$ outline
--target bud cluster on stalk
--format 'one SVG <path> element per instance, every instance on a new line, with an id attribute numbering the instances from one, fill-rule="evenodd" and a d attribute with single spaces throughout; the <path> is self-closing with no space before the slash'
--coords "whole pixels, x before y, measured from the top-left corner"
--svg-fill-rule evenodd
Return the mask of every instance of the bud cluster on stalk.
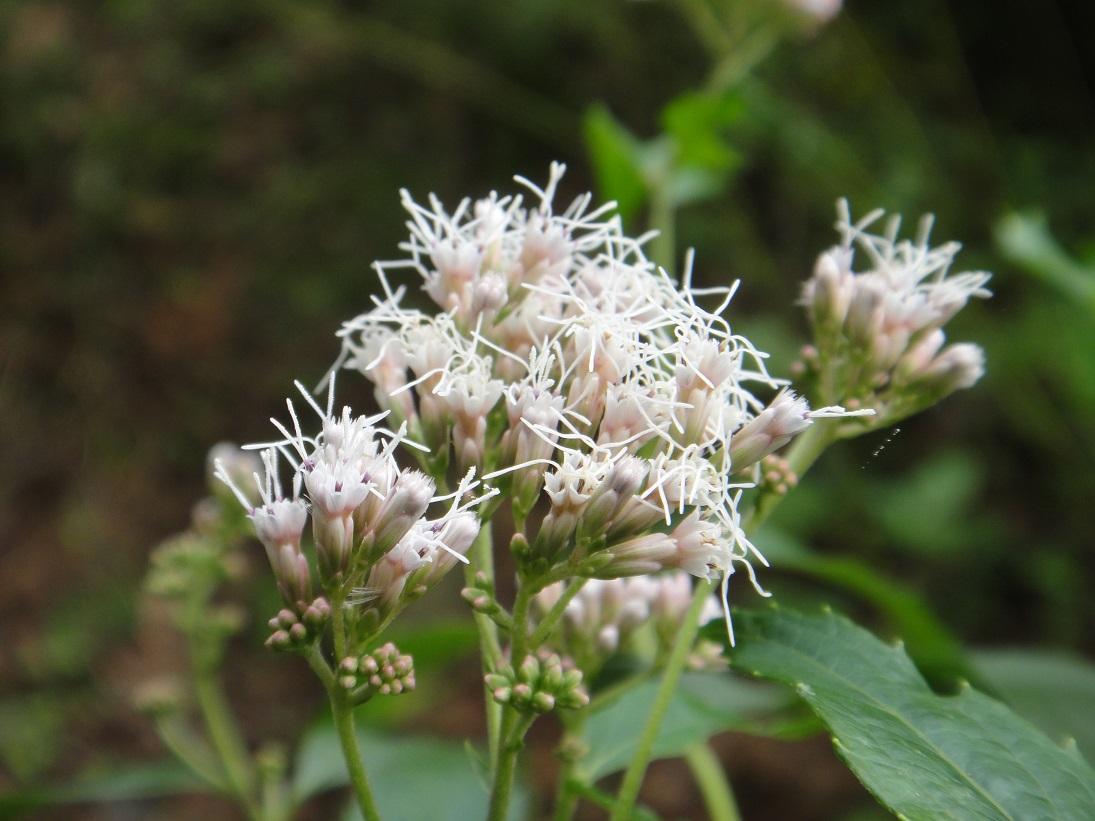
<path id="1" fill-rule="evenodd" d="M 274 632 L 267 644 L 278 649 L 293 649 L 312 643 L 322 632 L 332 601 L 357 604 L 352 622 L 362 627 L 360 639 L 380 629 L 405 606 L 433 586 L 464 556 L 479 533 L 480 522 L 471 509 L 486 497 L 473 495 L 479 484 L 469 471 L 452 493 L 437 495 L 435 480 L 419 470 L 403 468 L 394 457 L 399 446 L 415 447 L 406 440 L 405 424 L 395 432 L 377 425 L 388 413 L 371 417 L 355 416 L 348 407 L 335 415 L 333 381 L 325 409 L 298 383 L 302 396 L 319 417 L 321 430 L 314 436 L 304 435 L 293 401 L 287 401 L 290 425 L 272 420 L 284 438 L 260 447 L 265 475 L 253 474 L 257 505 L 243 490 L 225 462 L 217 461 L 215 475 L 233 492 L 247 511 L 258 539 L 264 546 L 285 607 L 270 623 Z M 316 578 L 303 544 L 309 520 L 315 553 Z M 278 462 L 287 462 L 293 473 L 289 486 L 282 486 Z M 317 586 L 325 595 L 315 596 Z"/>
<path id="2" fill-rule="evenodd" d="M 300 614 L 285 608 L 267 622 L 272 632 L 266 642 L 267 647 L 278 650 L 302 649 L 315 641 L 321 636 L 330 616 L 330 604 L 324 597 L 318 597 Z"/>
<path id="3" fill-rule="evenodd" d="M 336 673 L 339 686 L 350 693 L 354 701 L 359 703 L 374 695 L 397 695 L 414 690 L 416 683 L 412 656 L 401 653 L 394 643 L 388 642 L 371 652 L 358 656 L 346 657 L 339 662 Z"/>
<path id="4" fill-rule="evenodd" d="M 513 706 L 520 712 L 540 714 L 549 712 L 555 709 L 576 709 L 586 706 L 590 698 L 582 686 L 583 673 L 567 660 L 545 649 L 534 655 L 528 655 L 516 668 L 505 664 L 496 672 L 485 676 L 485 684 L 496 702 Z"/>
<path id="5" fill-rule="evenodd" d="M 869 423 L 874 427 L 892 424 L 937 402 L 954 391 L 971 387 L 984 375 L 984 354 L 979 346 L 969 343 L 948 343 L 943 328 L 971 299 L 991 296 L 985 286 L 992 275 L 978 270 L 952 274 L 949 269 L 961 245 L 952 242 L 932 248 L 928 242 L 933 218 L 924 216 L 914 240 L 898 240 L 900 218 L 891 218 L 880 235 L 866 230 L 884 215 L 880 209 L 853 224 L 846 201 L 838 203 L 838 228 L 842 243 L 820 255 L 812 277 L 804 285 L 801 297 L 813 327 L 814 342 L 805 348 L 798 369 L 816 397 L 825 402 L 842 402 L 850 407 L 874 407 L 878 413 Z M 868 264 L 864 270 L 854 271 L 857 255 Z"/>

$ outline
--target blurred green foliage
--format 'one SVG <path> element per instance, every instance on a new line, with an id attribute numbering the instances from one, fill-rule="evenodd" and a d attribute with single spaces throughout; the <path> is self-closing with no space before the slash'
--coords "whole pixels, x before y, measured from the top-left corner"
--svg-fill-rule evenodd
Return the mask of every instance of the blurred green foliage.
<path id="1" fill-rule="evenodd" d="M 105 760 L 104 746 L 150 755 L 149 731 L 112 692 L 176 662 L 177 650 L 133 604 L 151 544 L 182 527 L 200 491 L 204 450 L 220 438 L 254 439 L 294 378 L 317 379 L 334 356 L 336 324 L 368 304 L 371 259 L 392 257 L 401 234 L 398 187 L 452 198 L 504 186 L 515 171 L 537 180 L 553 158 L 570 163 L 566 194 L 587 189 L 617 199 L 630 229 L 676 226 L 656 247 L 659 260 L 672 268 L 685 247 L 697 248 L 696 277 L 704 285 L 744 280 L 732 316 L 785 373 L 806 327 L 790 305 L 817 252 L 830 243 L 833 200 L 848 195 L 857 213 L 880 205 L 907 214 L 938 213 L 936 237 L 967 242 L 960 265 L 994 270 L 994 300 L 966 311 L 953 333 L 986 346 L 989 372 L 984 383 L 890 433 L 835 449 L 781 512 L 781 526 L 801 551 L 767 578 L 779 596 L 819 597 L 802 573 L 900 635 L 933 682 L 942 684 L 966 666 L 956 644 L 1027 644 L 1092 654 L 1091 492 L 1095 482 L 1095 239 L 1090 217 L 1095 176 L 1092 50 L 1079 39 L 1095 25 L 1090 6 L 1057 2 L 1035 12 L 1016 0 L 985 10 L 956 0 L 894 5 L 853 2 L 825 28 L 772 31 L 761 0 L 616 2 L 465 0 L 348 4 L 331 2 L 26 2 L 0 5 L 0 329 L 0 401 L 5 457 L 0 463 L 1 680 L 0 787 L 60 778 Z M 254 635 L 240 641 L 235 664 L 254 736 L 293 735 L 308 718 L 300 671 L 264 656 Z M 364 404 L 368 392 L 346 380 L 347 399 Z M 264 579 L 242 595 L 271 598 Z"/>

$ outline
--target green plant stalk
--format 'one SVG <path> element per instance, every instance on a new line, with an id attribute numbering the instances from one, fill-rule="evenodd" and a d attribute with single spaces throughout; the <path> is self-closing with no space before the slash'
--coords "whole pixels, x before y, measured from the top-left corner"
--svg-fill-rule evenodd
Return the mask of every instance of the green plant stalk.
<path id="1" fill-rule="evenodd" d="M 503 736 L 500 748 L 500 755 L 491 794 L 488 817 L 488 821 L 505 821 L 507 817 L 516 768 L 517 755 L 523 745 L 524 736 L 535 719 L 535 715 L 520 715 L 514 708 L 507 708 L 503 720 Z"/>
<path id="2" fill-rule="evenodd" d="M 354 726 L 353 707 L 344 693 L 340 692 L 335 685 L 327 689 L 332 713 L 352 788 L 360 810 L 365 821 L 379 821 L 380 816 L 376 807 L 368 781 Z"/>
<path id="3" fill-rule="evenodd" d="M 261 819 L 261 813 L 254 792 L 255 779 L 249 754 L 217 675 L 222 648 L 217 642 L 221 639 L 209 635 L 202 627 L 202 612 L 208 605 L 209 594 L 196 593 L 188 603 L 185 625 L 196 703 L 212 747 L 224 770 L 224 779 L 230 792 L 240 804 L 250 819 Z"/>
<path id="4" fill-rule="evenodd" d="M 576 577 L 571 580 L 558 600 L 539 622 L 530 639 L 529 646 L 535 650 L 544 643 L 558 624 L 566 608 L 589 579 L 582 577 Z"/>
<path id="5" fill-rule="evenodd" d="M 675 267 L 675 210 L 668 187 L 667 181 L 657 181 L 650 185 L 650 203 L 649 226 L 658 228 L 659 234 L 650 241 L 651 259 L 672 274 Z"/>
<path id="6" fill-rule="evenodd" d="M 634 753 L 626 771 L 611 814 L 611 821 L 626 821 L 632 817 L 632 811 L 664 717 L 684 669 L 698 630 L 700 615 L 708 597 L 714 588 L 714 583 L 707 579 L 700 579 L 697 584 L 694 595 L 673 646 L 654 701 Z"/>
<path id="7" fill-rule="evenodd" d="M 576 712 L 564 719 L 565 731 L 560 746 L 567 752 L 562 758 L 558 780 L 553 821 L 570 821 L 578 805 L 579 793 L 572 788 L 577 764 L 580 757 L 584 752 L 584 748 L 579 748 L 588 708 Z"/>
<path id="8" fill-rule="evenodd" d="M 523 738 L 535 716 L 521 716 L 514 707 L 506 706 L 504 710 L 497 756 L 494 767 L 489 816 L 492 821 L 504 821 L 507 815 L 509 802 L 516 770 L 516 760 L 523 743 Z M 528 654 L 528 623 L 531 601 L 536 589 L 522 578 L 516 594 L 513 612 L 513 630 L 511 636 L 511 663 L 516 670 Z"/>
<path id="9" fill-rule="evenodd" d="M 353 705 L 348 694 L 340 689 L 317 644 L 310 648 L 307 655 L 309 663 L 323 682 L 328 694 L 332 715 L 347 768 L 348 775 L 360 810 L 365 821 L 379 821 L 379 816 L 368 781 L 354 725 Z M 346 632 L 344 611 L 345 601 L 341 594 L 332 595 L 332 629 L 336 665 L 346 656 L 348 640 Z"/>
<path id="10" fill-rule="evenodd" d="M 490 521 L 484 521 L 481 525 L 479 533 L 469 553 L 469 562 L 465 568 L 465 583 L 469 586 L 473 585 L 477 573 L 482 572 L 492 583 L 494 578 L 493 565 L 492 538 Z M 479 638 L 482 670 L 484 675 L 492 672 L 499 666 L 502 656 L 497 624 L 487 614 L 475 613 L 474 620 Z M 502 706 L 490 698 L 486 698 L 486 716 L 489 760 L 493 769 L 497 760 L 502 720 Z"/>
<path id="11" fill-rule="evenodd" d="M 705 579 L 698 582 L 687 614 L 671 650 L 661 682 L 638 744 L 626 771 L 611 816 L 612 821 L 624 821 L 630 817 L 665 713 L 671 700 L 698 632 L 700 611 L 714 587 L 713 582 Z M 787 455 L 791 469 L 801 478 L 821 454 L 838 436 L 837 420 L 818 420 L 794 441 Z M 762 494 L 743 527 L 748 532 L 755 531 L 767 518 L 784 497 L 778 493 Z"/>
<path id="12" fill-rule="evenodd" d="M 721 762 L 708 745 L 702 741 L 690 748 L 685 755 L 685 759 L 696 782 L 703 796 L 708 816 L 711 821 L 740 821 L 740 815 L 730 785 L 727 780 Z"/>
<path id="13" fill-rule="evenodd" d="M 253 792 L 254 780 L 248 753 L 237 728 L 223 691 L 212 670 L 196 667 L 194 671 L 195 698 L 212 745 L 223 766 L 230 790 L 243 807 L 249 818 L 261 818 Z"/>
<path id="14" fill-rule="evenodd" d="M 227 792 L 231 789 L 225 781 L 223 773 L 217 767 L 213 760 L 214 754 L 201 739 L 195 738 L 188 728 L 174 718 L 156 718 L 155 727 L 158 735 L 163 743 L 173 754 L 196 774 L 218 790 Z"/>

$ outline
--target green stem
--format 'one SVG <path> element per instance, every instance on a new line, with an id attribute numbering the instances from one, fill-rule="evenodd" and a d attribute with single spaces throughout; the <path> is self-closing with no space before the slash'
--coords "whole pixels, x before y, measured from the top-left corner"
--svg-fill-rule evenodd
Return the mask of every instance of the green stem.
<path id="1" fill-rule="evenodd" d="M 740 821 L 740 815 L 722 763 L 706 743 L 701 742 L 690 748 L 685 755 L 685 759 L 703 796 L 707 810 L 708 818 L 712 821 Z"/>
<path id="2" fill-rule="evenodd" d="M 586 578 L 577 577 L 571 580 L 561 595 L 559 599 L 543 617 L 534 631 L 528 645 L 535 650 L 541 646 L 551 634 L 565 611 L 566 607 L 586 583 Z"/>
<path id="3" fill-rule="evenodd" d="M 352 706 L 345 695 L 335 687 L 329 687 L 328 692 L 331 709 L 351 784 L 360 810 L 365 821 L 379 821 L 379 815 L 369 785 L 355 730 Z"/>
<path id="4" fill-rule="evenodd" d="M 489 821 L 503 821 L 507 818 L 509 805 L 515 774 L 518 754 L 523 745 L 524 736 L 535 719 L 535 715 L 522 715 L 512 708 L 507 708 L 503 720 L 502 742 L 490 799 L 490 804 L 488 817 Z"/>
<path id="5" fill-rule="evenodd" d="M 694 595 L 671 651 L 652 707 L 649 713 L 637 746 L 627 769 L 611 814 L 612 821 L 626 821 L 630 818 L 665 714 L 670 704 L 694 643 L 701 612 L 714 586 L 710 580 L 702 579 L 697 583 Z"/>
<path id="6" fill-rule="evenodd" d="M 713 582 L 702 579 L 696 586 L 689 610 L 675 640 L 652 708 L 647 718 L 640 741 L 629 764 L 612 812 L 612 821 L 623 821 L 630 817 L 662 720 L 670 702 L 698 632 L 699 615 L 713 588 Z M 819 420 L 798 437 L 787 454 L 791 469 L 801 478 L 828 446 L 838 438 L 837 420 Z M 743 526 L 747 532 L 752 532 L 763 523 L 783 498 L 780 494 L 763 494 Z"/>
<path id="7" fill-rule="evenodd" d="M 828 446 L 838 439 L 838 426 L 840 419 L 822 419 L 816 421 L 799 436 L 794 441 L 786 455 L 791 470 L 800 480 Z M 782 495 L 772 492 L 767 492 L 760 495 L 752 512 L 746 520 L 743 528 L 749 533 L 754 533 L 768 517 L 782 499 Z"/>
<path id="8" fill-rule="evenodd" d="M 197 775 L 220 791 L 230 791 L 229 785 L 225 781 L 223 773 L 213 761 L 213 751 L 209 750 L 203 740 L 198 738 L 175 716 L 156 718 L 155 727 L 161 740 L 168 749 Z"/>
<path id="9" fill-rule="evenodd" d="M 469 561 L 465 569 L 465 583 L 469 586 L 474 586 L 476 573 L 482 572 L 492 584 L 494 577 L 491 526 L 490 521 L 484 521 L 481 525 L 479 533 L 469 553 Z M 474 613 L 474 619 L 479 637 L 481 662 L 484 675 L 496 671 L 503 657 L 496 624 L 488 615 L 481 613 Z M 493 766 L 497 759 L 501 728 L 502 706 L 489 697 L 486 701 L 486 714 L 489 758 Z"/>
<path id="10" fill-rule="evenodd" d="M 585 750 L 584 743 L 581 738 L 588 710 L 581 710 L 569 715 L 561 716 L 565 726 L 564 736 L 560 744 L 561 767 L 558 780 L 553 821 L 570 821 L 577 807 L 580 796 L 573 786 L 577 764 Z"/>
<path id="11" fill-rule="evenodd" d="M 497 757 L 495 761 L 489 818 L 493 821 L 503 821 L 506 817 L 516 769 L 516 760 L 523 743 L 524 736 L 534 719 L 534 715 L 521 715 L 512 707 L 507 706 L 504 710 Z M 511 633 L 511 664 L 516 670 L 525 659 L 529 646 L 528 623 L 531 602 L 535 589 L 521 578 L 516 595 L 513 612 L 513 629 Z"/>
<path id="12" fill-rule="evenodd" d="M 214 668 L 201 660 L 201 654 L 199 649 L 194 655 L 199 659 L 194 666 L 195 698 L 213 748 L 221 762 L 230 791 L 243 807 L 248 817 L 254 819 L 261 819 L 261 813 L 253 792 L 254 780 L 249 754 L 234 720 L 225 695 L 216 677 Z"/>
<path id="13" fill-rule="evenodd" d="M 671 273 L 675 266 L 675 210 L 671 200 L 667 181 L 658 181 L 651 185 L 649 223 L 651 228 L 657 229 L 659 233 L 651 242 L 651 259 Z"/>

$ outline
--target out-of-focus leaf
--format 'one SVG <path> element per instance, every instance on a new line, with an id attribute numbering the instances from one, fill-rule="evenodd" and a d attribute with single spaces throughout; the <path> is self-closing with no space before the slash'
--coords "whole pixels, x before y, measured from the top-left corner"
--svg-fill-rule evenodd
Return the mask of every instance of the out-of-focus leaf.
<path id="1" fill-rule="evenodd" d="M 853 594 L 873 606 L 905 644 L 907 650 L 921 670 L 933 681 L 953 681 L 957 676 L 978 681 L 975 669 L 971 668 L 959 642 L 916 592 L 897 581 L 881 574 L 855 558 L 823 555 L 810 551 L 784 532 L 768 527 L 763 530 L 756 540 L 776 569 L 798 572 Z"/>
<path id="2" fill-rule="evenodd" d="M 680 94 L 666 106 L 662 113 L 662 122 L 665 132 L 673 138 L 677 148 L 676 162 L 681 166 L 697 168 L 712 172 L 728 172 L 740 164 L 740 157 L 727 140 L 727 128 L 741 116 L 743 109 L 742 101 L 738 96 L 728 94 L 720 95 L 698 92 Z"/>
<path id="3" fill-rule="evenodd" d="M 1055 739 L 1074 738 L 1081 752 L 1091 761 L 1095 760 L 1095 665 L 1081 658 L 1058 652 L 1029 649 L 978 650 L 972 654 L 973 664 L 1012 708 Z"/>
<path id="4" fill-rule="evenodd" d="M 728 729 L 754 729 L 760 726 L 762 717 L 787 705 L 788 700 L 780 691 L 736 678 L 726 673 L 692 673 L 684 675 L 662 723 L 662 728 L 654 748 L 654 759 L 679 756 L 696 743 Z M 654 701 L 659 682 L 653 678 L 624 691 L 594 711 L 587 719 L 583 735 L 590 752 L 580 761 L 580 771 L 584 779 L 592 781 L 623 768 L 629 760 L 643 728 L 641 717 L 647 714 Z"/>
<path id="5" fill-rule="evenodd" d="M 382 817 L 391 821 L 417 821 L 421 819 L 461 821 L 484 816 L 490 800 L 462 743 L 422 736 L 388 735 L 359 731 L 359 741 L 373 793 Z M 348 778 L 337 735 L 331 723 L 323 723 L 314 727 L 305 737 L 298 752 L 293 782 L 294 800 L 300 802 L 317 793 L 348 784 Z M 527 799 L 518 783 L 510 817 L 522 818 Z M 356 808 L 350 807 L 345 817 L 356 818 Z"/>
<path id="6" fill-rule="evenodd" d="M 1000 220 L 995 227 L 996 242 L 1002 252 L 1012 261 L 1043 279 L 1064 294 L 1095 310 L 1095 271 L 1080 265 L 1065 252 L 1049 232 L 1044 214 L 1038 213 L 1011 213 Z"/>
<path id="7" fill-rule="evenodd" d="M 88 773 L 65 785 L 24 789 L 0 796 L 0 818 L 16 817 L 20 813 L 53 804 L 128 801 L 188 793 L 207 792 L 209 787 L 183 765 L 173 760 L 158 763 L 126 765 L 102 772 Z"/>
<path id="8" fill-rule="evenodd" d="M 1059 748 L 1034 727 L 992 698 L 967 687 L 954 698 L 934 694 L 900 646 L 887 645 L 845 618 L 831 613 L 810 615 L 773 608 L 736 614 L 738 645 L 730 657 L 736 668 L 791 685 L 829 727 L 837 751 L 867 788 L 889 809 L 908 819 L 969 818 L 1095 818 L 1095 773 L 1075 751 Z"/>
<path id="9" fill-rule="evenodd" d="M 584 118 L 584 134 L 600 193 L 606 198 L 616 201 L 621 216 L 627 221 L 646 203 L 648 192 L 643 173 L 642 143 L 612 116 L 610 111 L 602 105 L 595 105 L 589 109 Z"/>

